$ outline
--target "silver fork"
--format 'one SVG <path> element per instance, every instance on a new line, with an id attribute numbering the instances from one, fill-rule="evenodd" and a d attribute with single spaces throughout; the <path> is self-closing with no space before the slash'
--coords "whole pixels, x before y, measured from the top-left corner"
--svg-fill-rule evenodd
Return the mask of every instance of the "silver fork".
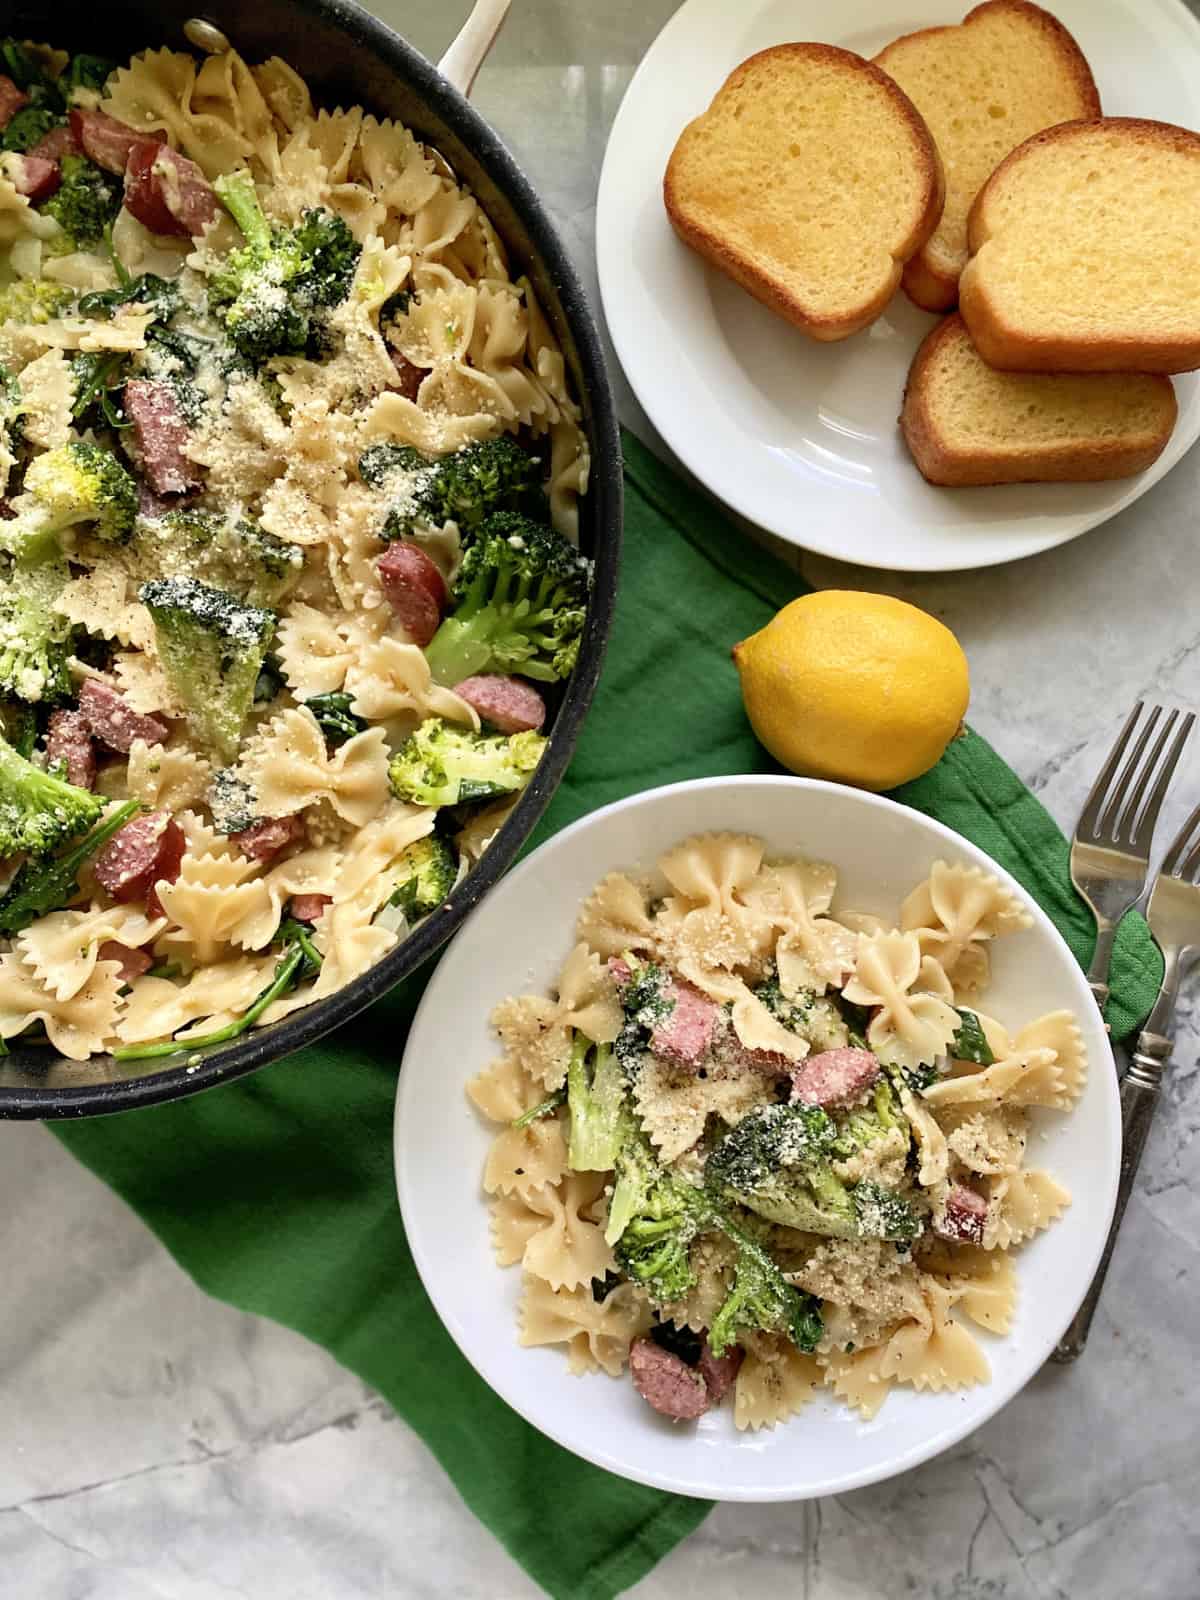
<path id="1" fill-rule="evenodd" d="M 1164 859 L 1147 908 L 1149 926 L 1164 956 L 1164 976 L 1156 1003 L 1138 1037 L 1137 1046 L 1120 1087 L 1122 1118 L 1122 1155 L 1116 1207 L 1102 1258 L 1086 1297 L 1054 1354 L 1055 1361 L 1072 1362 L 1082 1353 L 1101 1294 L 1125 1209 L 1134 1183 L 1159 1096 L 1163 1072 L 1174 1044 L 1170 1033 L 1181 971 L 1200 953 L 1200 807 L 1196 808 L 1183 826 Z"/>
<path id="2" fill-rule="evenodd" d="M 1153 706 L 1139 728 L 1144 706 L 1140 700 L 1128 719 L 1090 793 L 1072 840 L 1070 866 L 1073 885 L 1095 915 L 1098 939 L 1086 977 L 1102 1013 L 1109 995 L 1108 977 L 1117 925 L 1143 894 L 1148 874 L 1151 843 L 1162 802 L 1196 718 L 1188 713 L 1171 739 L 1181 715 L 1177 708 L 1168 712 L 1147 756 L 1147 748 L 1163 716 L 1163 707 Z"/>

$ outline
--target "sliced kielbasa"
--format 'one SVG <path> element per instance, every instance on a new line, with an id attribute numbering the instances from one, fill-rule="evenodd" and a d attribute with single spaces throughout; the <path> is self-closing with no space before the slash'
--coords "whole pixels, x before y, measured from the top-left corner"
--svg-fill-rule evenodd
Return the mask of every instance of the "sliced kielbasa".
<path id="1" fill-rule="evenodd" d="M 394 386 L 403 396 L 411 401 L 416 401 L 421 385 L 428 373 L 427 369 L 421 368 L 410 361 L 396 349 L 390 346 L 388 351 L 398 378 Z"/>
<path id="2" fill-rule="evenodd" d="M 257 821 L 246 828 L 230 835 L 230 840 L 244 855 L 260 862 L 268 862 L 281 851 L 304 836 L 304 828 L 299 816 L 289 816 L 282 818 L 268 818 Z"/>
<path id="3" fill-rule="evenodd" d="M 706 1412 L 710 1403 L 709 1390 L 700 1371 L 687 1365 L 681 1358 L 647 1338 L 633 1340 L 629 1355 L 630 1374 L 636 1389 L 652 1408 L 673 1420 L 695 1420 Z"/>
<path id="4" fill-rule="evenodd" d="M 79 698 L 79 709 L 92 735 L 113 750 L 128 754 L 135 739 L 142 739 L 149 745 L 164 744 L 169 731 L 166 723 L 156 715 L 135 712 L 115 689 L 98 679 L 86 679 L 82 686 Z"/>
<path id="5" fill-rule="evenodd" d="M 720 1009 L 715 1003 L 686 981 L 672 978 L 666 989 L 666 997 L 674 1002 L 672 1013 L 652 1031 L 650 1043 L 652 1053 L 678 1065 L 694 1068 L 698 1067 L 711 1050 L 721 1016 Z"/>
<path id="6" fill-rule="evenodd" d="M 61 169 L 58 162 L 29 154 L 23 155 L 11 155 L 6 167 L 6 173 L 15 190 L 33 204 L 39 204 L 53 195 L 61 185 Z"/>
<path id="7" fill-rule="evenodd" d="M 139 143 L 146 142 L 147 136 L 100 111 L 74 108 L 69 113 L 70 129 L 79 148 L 97 165 L 118 176 L 124 174 L 131 150 Z"/>
<path id="8" fill-rule="evenodd" d="M 632 976 L 632 971 L 627 962 L 619 957 L 610 957 L 607 963 L 608 971 L 619 988 L 624 988 L 629 982 Z"/>
<path id="9" fill-rule="evenodd" d="M 67 155 L 80 155 L 82 151 L 71 125 L 67 123 L 51 129 L 25 153 L 29 156 L 59 162 Z"/>
<path id="10" fill-rule="evenodd" d="M 59 709 L 50 714 L 47 735 L 47 757 L 49 762 L 65 761 L 67 780 L 72 784 L 89 790 L 93 788 L 96 774 L 96 760 L 94 746 L 87 721 L 82 712 L 74 709 Z"/>
<path id="11" fill-rule="evenodd" d="M 144 379 L 133 379 L 126 383 L 124 389 L 124 407 L 132 423 L 140 464 L 152 490 L 157 495 L 180 494 L 200 486 L 201 481 L 185 453 L 189 432 L 171 388 L 165 383 Z"/>
<path id="12" fill-rule="evenodd" d="M 17 112 L 29 103 L 29 96 L 22 91 L 9 76 L 0 74 L 0 129 L 5 128 Z"/>
<path id="13" fill-rule="evenodd" d="M 504 674 L 482 674 L 467 679 L 455 686 L 455 692 L 478 712 L 480 718 L 504 734 L 539 730 L 545 720 L 546 708 L 541 696 L 529 683 Z"/>
<path id="14" fill-rule="evenodd" d="M 395 541 L 377 561 L 376 566 L 386 598 L 398 620 L 413 642 L 423 648 L 431 641 L 438 628 L 448 597 L 445 583 L 439 570 L 428 554 L 413 541 Z"/>
<path id="15" fill-rule="evenodd" d="M 185 834 L 168 812 L 162 810 L 131 818 L 96 856 L 95 877 L 118 903 L 145 900 L 147 913 L 161 916 L 162 908 L 153 890 L 160 881 L 173 882 L 178 876 L 186 845 Z"/>
<path id="16" fill-rule="evenodd" d="M 875 1082 L 880 1070 L 879 1060 L 868 1050 L 846 1047 L 826 1051 L 810 1057 L 792 1071 L 793 1092 L 792 1099 L 805 1104 L 825 1108 L 848 1105 L 856 1100 Z"/>
<path id="17" fill-rule="evenodd" d="M 935 1224 L 935 1231 L 944 1237 L 957 1241 L 982 1244 L 989 1207 L 986 1199 L 965 1184 L 957 1183 L 950 1186 L 941 1218 Z"/>
<path id="18" fill-rule="evenodd" d="M 119 976 L 122 982 L 127 983 L 144 974 L 154 963 L 153 956 L 140 948 L 129 949 L 114 940 L 102 942 L 98 950 L 98 958 L 103 961 L 115 961 L 120 963 Z"/>
<path id="19" fill-rule="evenodd" d="M 332 897 L 325 894 L 312 893 L 293 896 L 290 903 L 291 914 L 296 920 L 307 923 L 314 923 L 320 919 L 327 905 L 332 904 Z"/>
<path id="20" fill-rule="evenodd" d="M 740 1346 L 732 1346 L 719 1358 L 713 1353 L 705 1336 L 697 1368 L 707 1387 L 711 1405 L 718 1405 L 734 1383 L 744 1358 L 744 1352 Z"/>
<path id="21" fill-rule="evenodd" d="M 216 195 L 198 165 L 160 141 L 141 139 L 130 150 L 125 170 L 125 205 L 132 215 L 150 231 L 160 235 L 198 236 L 217 215 Z"/>

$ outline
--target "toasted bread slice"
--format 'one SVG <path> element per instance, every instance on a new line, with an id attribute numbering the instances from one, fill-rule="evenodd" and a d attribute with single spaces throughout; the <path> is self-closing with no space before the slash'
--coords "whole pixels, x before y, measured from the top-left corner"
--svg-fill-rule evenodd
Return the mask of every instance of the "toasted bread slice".
<path id="1" fill-rule="evenodd" d="M 841 340 L 878 317 L 898 286 L 903 264 L 926 240 L 940 217 L 943 196 L 940 163 L 929 131 L 903 91 L 877 67 L 848 51 L 822 44 L 789 44 L 764 50 L 736 68 L 704 113 L 683 130 L 663 180 L 668 217 L 681 239 L 767 306 L 818 340 Z"/>
<path id="2" fill-rule="evenodd" d="M 1170 378 L 1145 374 L 1099 374 L 1069 375 L 1004 373 L 987 366 L 975 349 L 960 315 L 945 318 L 923 341 L 910 371 L 900 420 L 903 434 L 918 468 L 929 482 L 950 487 L 1026 482 L 1097 481 L 1130 476 L 1150 466 L 1166 446 L 1176 420 L 1177 404 Z"/>
<path id="3" fill-rule="evenodd" d="M 978 195 L 968 221 L 968 243 L 973 255 L 960 279 L 960 309 L 979 353 L 993 366 L 1016 371 L 1105 371 L 1180 372 L 1200 368 L 1200 135 L 1172 125 L 1140 119 L 1106 118 L 1060 125 L 1034 136 L 1005 159 Z"/>
<path id="4" fill-rule="evenodd" d="M 1065 121 L 1100 116 L 1100 98 L 1087 62 L 1071 34 L 1050 14 L 1028 0 L 986 0 L 970 12 L 960 25 L 925 29 L 897 39 L 874 58 L 912 99 L 934 136 L 945 172 L 946 198 L 938 228 L 905 267 L 902 286 L 917 304 L 931 310 L 946 309 L 957 301 L 959 277 L 967 261 L 967 217 L 977 193 L 1007 154 L 1036 132 Z"/>

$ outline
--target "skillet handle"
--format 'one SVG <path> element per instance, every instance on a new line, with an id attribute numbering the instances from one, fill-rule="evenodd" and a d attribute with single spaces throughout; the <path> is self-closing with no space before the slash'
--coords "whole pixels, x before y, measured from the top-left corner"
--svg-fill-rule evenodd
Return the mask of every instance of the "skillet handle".
<path id="1" fill-rule="evenodd" d="M 509 11 L 511 0 L 477 0 L 466 22 L 439 62 L 438 70 L 447 81 L 465 96 L 469 96 L 478 71 L 491 48 Z"/>

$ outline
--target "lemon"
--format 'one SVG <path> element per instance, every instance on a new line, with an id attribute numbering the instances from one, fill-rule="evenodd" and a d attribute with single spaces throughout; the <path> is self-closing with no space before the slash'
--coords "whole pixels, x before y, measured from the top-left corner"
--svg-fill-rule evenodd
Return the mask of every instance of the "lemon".
<path id="1" fill-rule="evenodd" d="M 932 616 L 897 598 L 869 593 L 821 590 L 789 603 L 761 630 L 733 648 L 746 710 L 757 738 L 782 765 L 793 771 L 881 792 L 920 775 L 935 764 L 960 727 L 970 697 L 967 659 L 953 634 Z"/>

